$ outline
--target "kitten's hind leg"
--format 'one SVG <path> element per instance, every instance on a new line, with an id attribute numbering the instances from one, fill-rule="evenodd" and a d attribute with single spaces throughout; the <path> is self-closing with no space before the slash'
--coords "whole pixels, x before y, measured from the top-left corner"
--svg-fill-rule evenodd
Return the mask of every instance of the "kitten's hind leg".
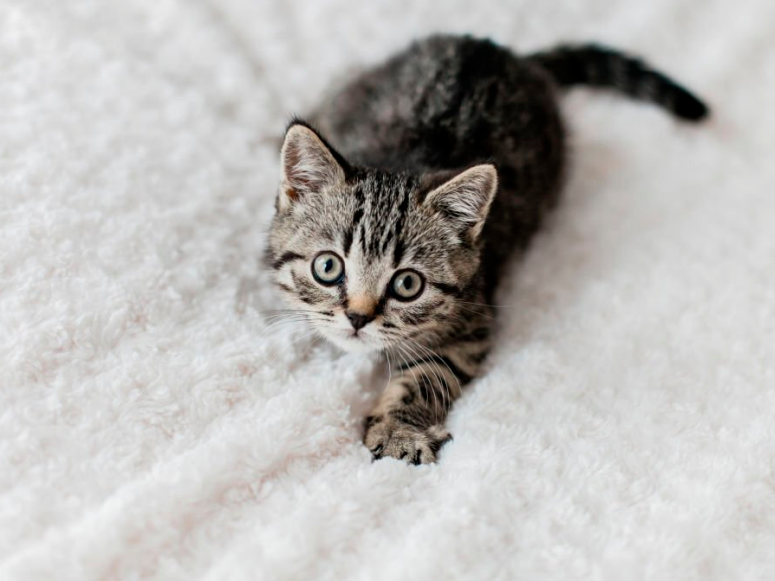
<path id="1" fill-rule="evenodd" d="M 371 415 L 366 419 L 364 442 L 376 459 L 388 456 L 414 464 L 435 462 L 439 449 L 452 438 L 444 426 L 445 421 L 453 402 L 461 395 L 463 386 L 469 382 L 479 369 L 489 347 L 488 334 L 479 332 L 470 341 L 465 337 L 460 341 L 432 350 L 415 342 L 398 348 L 392 369 L 392 378 Z"/>

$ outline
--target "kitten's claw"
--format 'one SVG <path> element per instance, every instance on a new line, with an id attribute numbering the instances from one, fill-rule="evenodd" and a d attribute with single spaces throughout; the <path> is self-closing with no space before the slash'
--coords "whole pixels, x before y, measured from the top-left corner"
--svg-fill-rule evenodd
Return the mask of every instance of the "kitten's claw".
<path id="1" fill-rule="evenodd" d="M 437 453 L 443 445 L 453 438 L 442 426 L 432 426 L 426 429 L 418 429 L 388 416 L 386 417 L 371 417 L 367 424 L 364 442 L 371 452 L 374 460 L 387 456 L 401 460 L 415 465 L 432 463 L 436 461 Z"/>
<path id="2" fill-rule="evenodd" d="M 375 448 L 370 450 L 372 454 L 373 458 L 373 460 L 377 460 L 381 458 L 382 456 L 383 446 L 384 445 L 380 444 Z"/>

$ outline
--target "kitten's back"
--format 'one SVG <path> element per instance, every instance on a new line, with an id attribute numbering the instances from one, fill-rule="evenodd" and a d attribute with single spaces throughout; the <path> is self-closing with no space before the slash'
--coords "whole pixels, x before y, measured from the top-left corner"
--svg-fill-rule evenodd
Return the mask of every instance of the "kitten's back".
<path id="1" fill-rule="evenodd" d="M 481 240 L 488 250 L 483 256 L 485 271 L 490 273 L 508 255 L 525 244 L 537 227 L 544 209 L 555 200 L 563 176 L 564 134 L 558 109 L 554 83 L 548 73 L 533 63 L 518 58 L 508 50 L 487 40 L 453 36 L 435 36 L 417 42 L 385 63 L 359 76 L 326 101 L 314 117 L 314 121 L 342 154 L 356 164 L 418 174 L 447 169 L 461 169 L 484 161 L 497 165 L 500 186 Z"/>
<path id="2" fill-rule="evenodd" d="M 496 164 L 500 187 L 480 240 L 487 250 L 482 255 L 485 278 L 494 282 L 497 268 L 512 251 L 524 247 L 539 225 L 543 212 L 555 202 L 564 176 L 565 134 L 558 108 L 557 89 L 579 84 L 611 88 L 636 98 L 658 104 L 685 120 L 698 121 L 708 114 L 707 107 L 684 87 L 638 60 L 614 50 L 596 45 L 565 46 L 521 58 L 488 40 L 463 36 L 438 35 L 416 42 L 381 65 L 357 77 L 327 100 L 312 119 L 342 154 L 353 163 L 398 172 L 420 174 L 447 169 L 460 169 L 484 162 Z"/>
<path id="3" fill-rule="evenodd" d="M 421 172 L 434 169 L 455 169 L 485 160 L 495 160 L 502 156 L 504 147 L 514 149 L 508 138 L 534 131 L 543 135 L 559 128 L 552 82 L 548 74 L 535 65 L 523 62 L 506 49 L 486 40 L 454 36 L 434 36 L 415 43 L 383 64 L 358 77 L 329 98 L 313 117 L 313 121 L 346 157 L 356 163 L 386 169 Z M 548 117 L 554 117 L 555 127 L 547 126 Z"/>

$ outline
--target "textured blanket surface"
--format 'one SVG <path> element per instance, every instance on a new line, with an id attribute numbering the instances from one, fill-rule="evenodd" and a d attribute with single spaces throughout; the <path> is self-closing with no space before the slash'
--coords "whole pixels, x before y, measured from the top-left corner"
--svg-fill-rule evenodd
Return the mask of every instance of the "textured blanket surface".
<path id="1" fill-rule="evenodd" d="M 775 4 L 770 0 L 616 2 L 612 0 L 391 2 L 230 0 L 0 0 L 0 580 L 223 579 L 484 579 L 774 579 L 775 575 L 775 117 Z M 362 418 L 387 380 L 376 359 L 338 353 L 303 328 L 271 324 L 279 301 L 259 260 L 278 179 L 278 140 L 290 115 L 307 111 L 331 82 L 433 31 L 472 32 L 525 52 L 563 41 L 596 40 L 640 54 L 708 99 L 715 116 L 701 127 L 677 123 L 661 110 L 606 93 L 576 89 L 562 100 L 572 135 L 572 167 L 562 204 L 498 292 L 498 341 L 484 372 L 455 407 L 448 424 L 454 437 L 436 465 L 413 467 L 390 459 L 373 463 L 360 443 Z"/>

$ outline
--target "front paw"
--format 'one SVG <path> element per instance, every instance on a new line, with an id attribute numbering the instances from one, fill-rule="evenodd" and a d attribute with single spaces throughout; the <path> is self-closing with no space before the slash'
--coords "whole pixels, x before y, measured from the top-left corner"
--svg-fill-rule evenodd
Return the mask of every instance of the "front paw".
<path id="1" fill-rule="evenodd" d="M 370 416 L 366 421 L 366 430 L 364 438 L 364 443 L 372 453 L 374 460 L 387 456 L 402 460 L 415 465 L 435 462 L 439 449 L 453 437 L 441 426 L 437 425 L 422 429 L 407 424 L 393 418 L 389 416 Z"/>

